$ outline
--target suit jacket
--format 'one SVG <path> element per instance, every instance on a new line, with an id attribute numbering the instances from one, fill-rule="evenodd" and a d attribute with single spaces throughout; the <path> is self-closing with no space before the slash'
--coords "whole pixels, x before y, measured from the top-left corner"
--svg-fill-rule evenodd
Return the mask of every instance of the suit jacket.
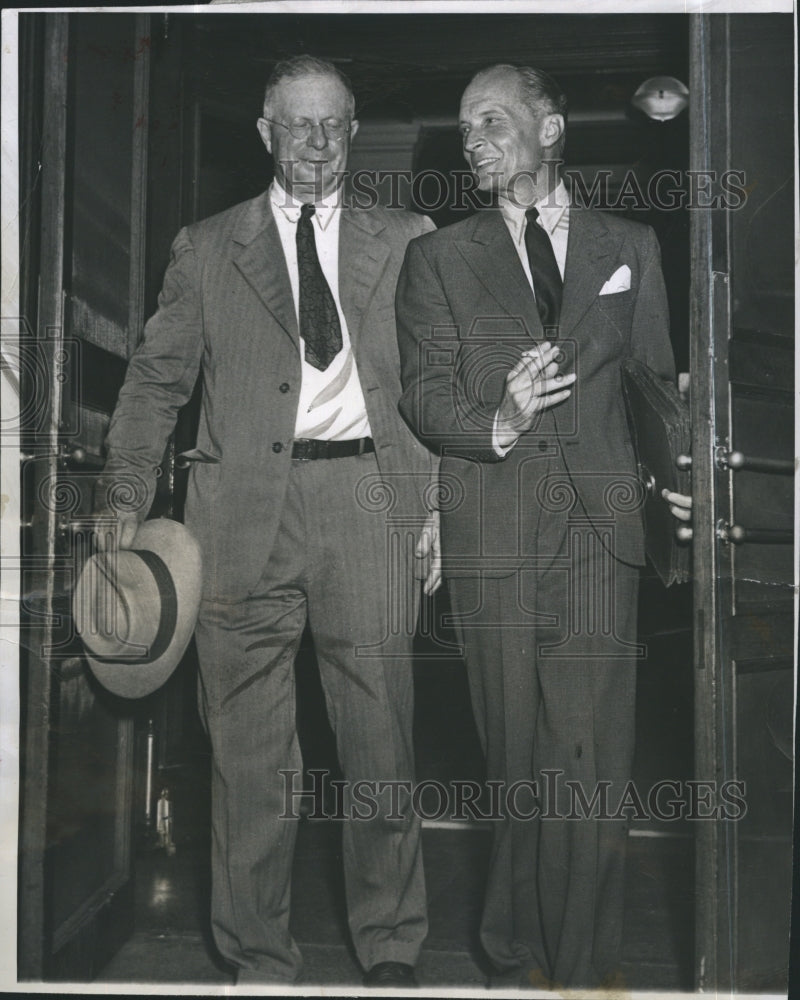
<path id="1" fill-rule="evenodd" d="M 443 552 L 453 573 L 453 556 L 483 557 L 487 571 L 494 568 L 536 552 L 536 540 L 560 514 L 562 522 L 570 508 L 593 519 L 613 518 L 617 556 L 638 564 L 644 562 L 642 504 L 621 385 L 621 362 L 633 355 L 665 378 L 674 379 L 674 363 L 668 333 L 668 313 L 657 239 L 648 226 L 571 205 L 562 307 L 558 334 L 566 359 L 564 370 L 578 372 L 570 399 L 543 414 L 502 460 L 492 446 L 493 423 L 508 372 L 524 350 L 545 339 L 534 298 L 500 210 L 487 209 L 462 222 L 416 239 L 409 246 L 398 284 L 396 306 L 404 392 L 399 406 L 419 437 L 442 455 L 441 478 Z M 630 270 L 630 288 L 601 296 L 601 288 L 624 265 Z"/>
<path id="2" fill-rule="evenodd" d="M 156 313 L 146 325 L 144 338 L 131 360 L 107 436 L 108 458 L 99 489 L 128 480 L 141 487 L 133 505 L 143 518 L 153 501 L 156 471 L 179 409 L 191 396 L 198 373 L 202 371 L 202 400 L 195 456 L 187 492 L 185 519 L 201 545 L 204 567 L 204 597 L 220 601 L 237 601 L 256 585 L 273 545 L 288 481 L 301 375 L 301 346 L 287 265 L 267 193 L 182 230 L 175 239 Z M 436 461 L 409 431 L 396 409 L 401 390 L 394 310 L 396 280 L 408 240 L 434 227 L 428 219 L 405 212 L 343 208 L 340 226 L 340 299 L 347 322 L 376 449 L 378 466 L 389 493 L 372 490 L 370 502 L 384 502 L 387 513 L 423 513 L 423 497 Z"/>

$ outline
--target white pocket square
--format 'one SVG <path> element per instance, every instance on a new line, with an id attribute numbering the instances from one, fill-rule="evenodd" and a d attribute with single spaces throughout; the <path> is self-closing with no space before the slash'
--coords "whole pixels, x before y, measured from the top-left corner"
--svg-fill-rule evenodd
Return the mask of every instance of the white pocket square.
<path id="1" fill-rule="evenodd" d="M 599 295 L 607 295 L 622 292 L 630 289 L 631 271 L 629 265 L 621 265 L 605 283 L 600 290 Z"/>

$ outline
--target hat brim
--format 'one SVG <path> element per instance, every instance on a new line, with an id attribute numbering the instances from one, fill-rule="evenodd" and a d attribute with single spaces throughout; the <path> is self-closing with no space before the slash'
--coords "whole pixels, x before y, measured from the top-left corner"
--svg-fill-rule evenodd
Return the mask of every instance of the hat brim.
<path id="1" fill-rule="evenodd" d="M 199 610 L 202 586 L 202 561 L 199 547 L 193 536 L 185 526 L 169 519 L 161 518 L 142 523 L 129 550 L 135 552 L 145 551 L 155 553 L 165 565 L 174 586 L 176 605 L 175 626 L 163 649 L 155 659 L 139 662 L 99 658 L 84 644 L 87 663 L 98 681 L 113 694 L 130 699 L 145 697 L 163 685 L 171 675 L 182 658 L 194 631 Z"/>

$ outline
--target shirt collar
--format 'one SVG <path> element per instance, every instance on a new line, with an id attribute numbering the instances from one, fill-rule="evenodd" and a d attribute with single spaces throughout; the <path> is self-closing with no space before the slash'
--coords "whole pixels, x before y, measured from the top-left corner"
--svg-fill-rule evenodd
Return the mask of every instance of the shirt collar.
<path id="1" fill-rule="evenodd" d="M 273 179 L 268 193 L 273 206 L 281 211 L 288 221 L 294 224 L 298 223 L 302 203 L 293 197 L 277 180 Z M 336 211 L 341 208 L 340 188 L 332 195 L 328 196 L 321 202 L 316 204 L 313 218 L 321 230 L 325 231 L 334 216 Z"/>
<path id="2" fill-rule="evenodd" d="M 537 207 L 542 226 L 551 236 L 569 207 L 569 199 L 563 180 L 559 180 L 557 186 L 543 198 L 529 206 L 523 205 L 502 197 L 499 200 L 499 206 L 505 220 L 509 224 L 516 239 L 520 241 L 523 237 L 526 220 L 525 214 L 529 207 Z"/>

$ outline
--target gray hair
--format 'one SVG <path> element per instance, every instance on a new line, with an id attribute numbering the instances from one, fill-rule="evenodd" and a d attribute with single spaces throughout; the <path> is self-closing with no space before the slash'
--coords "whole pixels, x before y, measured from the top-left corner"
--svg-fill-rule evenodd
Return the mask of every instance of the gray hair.
<path id="1" fill-rule="evenodd" d="M 266 84 L 263 103 L 263 107 L 265 115 L 274 95 L 274 91 L 283 80 L 295 79 L 307 76 L 325 76 L 334 78 L 343 86 L 346 92 L 348 101 L 348 113 L 351 119 L 355 112 L 355 101 L 351 84 L 347 76 L 338 69 L 332 62 L 306 54 L 302 54 L 279 62 L 275 66 Z"/>

